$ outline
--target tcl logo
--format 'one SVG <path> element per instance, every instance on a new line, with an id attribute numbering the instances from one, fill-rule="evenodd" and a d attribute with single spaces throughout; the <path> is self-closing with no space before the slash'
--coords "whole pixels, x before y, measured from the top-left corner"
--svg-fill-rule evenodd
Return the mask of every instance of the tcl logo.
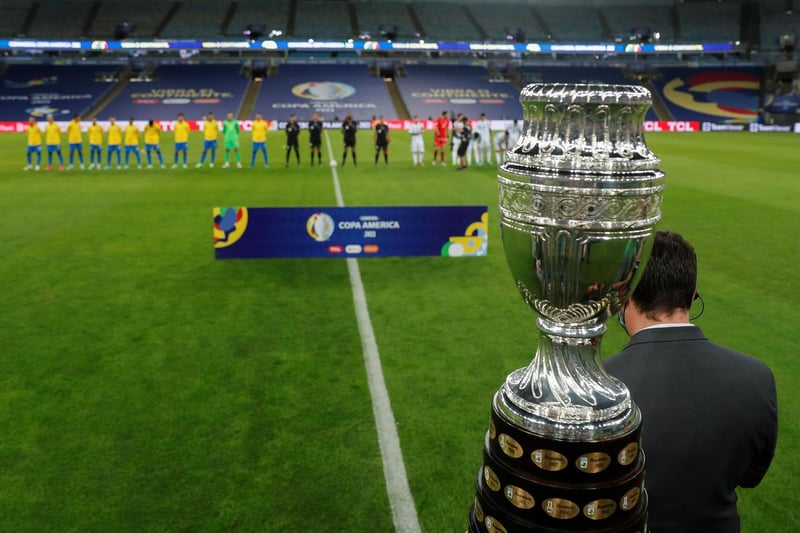
<path id="1" fill-rule="evenodd" d="M 643 130 L 649 132 L 695 132 L 700 131 L 700 125 L 699 121 L 645 121 L 643 125 Z"/>

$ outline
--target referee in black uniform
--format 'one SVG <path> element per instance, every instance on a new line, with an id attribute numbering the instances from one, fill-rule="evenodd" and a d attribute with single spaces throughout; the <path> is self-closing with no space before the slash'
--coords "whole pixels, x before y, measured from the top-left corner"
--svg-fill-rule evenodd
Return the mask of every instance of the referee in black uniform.
<path id="1" fill-rule="evenodd" d="M 384 118 L 381 114 L 374 129 L 375 157 L 375 163 L 377 166 L 380 152 L 383 151 L 385 165 L 388 165 L 389 128 L 384 122 Z"/>
<path id="2" fill-rule="evenodd" d="M 286 145 L 286 152 L 285 167 L 288 168 L 289 164 L 290 152 L 294 149 L 296 156 L 298 166 L 300 165 L 299 146 L 298 139 L 299 137 L 300 127 L 297 122 L 297 118 L 295 114 L 292 114 L 285 128 L 287 138 Z"/>
<path id="3" fill-rule="evenodd" d="M 348 150 L 349 149 L 352 156 L 354 166 L 357 166 L 356 151 L 355 152 L 356 141 L 357 125 L 353 119 L 352 114 L 348 113 L 342 125 L 342 129 L 344 141 L 344 149 L 342 161 L 342 167 L 345 163 Z"/>
<path id="4" fill-rule="evenodd" d="M 323 128 L 323 124 L 319 116 L 318 112 L 314 112 L 311 120 L 308 125 L 310 144 L 310 153 L 311 165 L 313 168 L 314 162 L 314 154 L 316 153 L 318 158 L 318 162 L 320 166 L 322 165 L 321 156 L 321 136 Z"/>

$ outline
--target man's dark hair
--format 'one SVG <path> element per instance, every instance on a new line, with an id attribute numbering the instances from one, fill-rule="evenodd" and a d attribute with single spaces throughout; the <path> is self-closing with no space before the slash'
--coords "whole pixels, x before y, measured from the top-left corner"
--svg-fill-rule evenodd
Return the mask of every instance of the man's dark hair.
<path id="1" fill-rule="evenodd" d="M 696 289 L 697 271 L 697 259 L 693 247 L 680 234 L 666 231 L 657 231 L 652 251 L 642 276 L 631 297 L 635 306 L 649 317 L 659 312 L 669 313 L 677 309 L 690 309 Z"/>

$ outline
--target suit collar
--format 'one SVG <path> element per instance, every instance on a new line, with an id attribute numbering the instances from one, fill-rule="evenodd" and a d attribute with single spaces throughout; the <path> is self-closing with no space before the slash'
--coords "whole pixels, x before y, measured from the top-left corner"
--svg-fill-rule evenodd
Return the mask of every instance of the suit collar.
<path id="1" fill-rule="evenodd" d="M 701 329 L 693 325 L 685 325 L 687 326 L 663 328 L 648 328 L 641 330 L 631 337 L 626 347 L 638 344 L 657 342 L 686 341 L 699 340 L 707 340 Z"/>

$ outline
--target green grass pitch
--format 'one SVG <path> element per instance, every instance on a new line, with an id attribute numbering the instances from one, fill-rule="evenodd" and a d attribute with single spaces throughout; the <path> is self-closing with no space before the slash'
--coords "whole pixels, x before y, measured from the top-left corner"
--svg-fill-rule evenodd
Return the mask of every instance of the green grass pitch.
<path id="1" fill-rule="evenodd" d="M 343 260 L 290 260 L 214 261 L 211 234 L 213 205 L 331 206 L 336 204 L 329 166 L 309 168 L 306 146 L 301 167 L 283 168 L 283 133 L 268 137 L 272 169 L 220 169 L 210 169 L 23 172 L 25 141 L 21 135 L 0 136 L 0 205 L 3 248 L 0 269 L 0 531 L 196 531 L 389 532 L 392 525 L 346 265 Z M 455 173 L 453 167 L 430 166 L 431 138 L 424 168 L 411 168 L 408 136 L 394 133 L 390 166 L 373 166 L 369 132 L 360 133 L 359 165 L 337 168 L 346 205 L 486 204 L 490 206 L 490 256 L 476 259 L 412 258 L 363 259 L 359 263 L 411 488 L 424 532 L 464 532 L 493 395 L 509 372 L 530 362 L 537 338 L 533 312 L 523 304 L 508 273 L 499 236 L 495 172 L 490 166 Z M 700 263 L 699 286 L 707 307 L 699 323 L 712 339 L 768 361 L 777 377 L 781 423 L 779 445 L 772 468 L 760 488 L 739 492 L 744 532 L 797 532 L 800 528 L 797 494 L 800 487 L 800 358 L 798 352 L 798 305 L 799 135 L 709 134 L 649 134 L 648 141 L 668 175 L 661 227 L 682 232 L 697 248 Z M 607 356 L 624 346 L 624 333 L 611 322 L 602 349 Z M 330 132 L 336 158 L 341 158 L 341 136 Z M 190 162 L 200 158 L 199 135 L 195 134 Z"/>

